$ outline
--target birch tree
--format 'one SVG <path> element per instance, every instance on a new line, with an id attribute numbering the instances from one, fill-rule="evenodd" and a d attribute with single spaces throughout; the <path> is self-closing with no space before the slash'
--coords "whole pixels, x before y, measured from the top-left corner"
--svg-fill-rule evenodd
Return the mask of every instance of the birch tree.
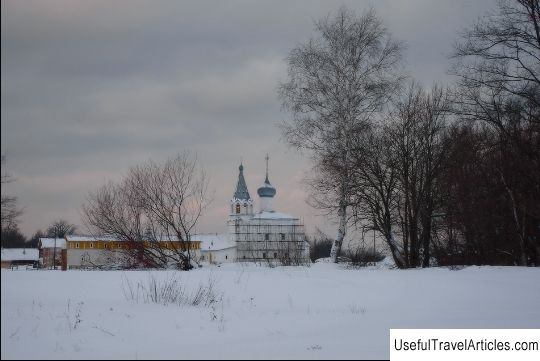
<path id="1" fill-rule="evenodd" d="M 282 134 L 291 147 L 306 151 L 313 160 L 315 186 L 312 190 L 312 204 L 338 218 L 339 225 L 337 235 L 332 245 L 331 260 L 337 262 L 347 230 L 349 216 L 348 211 L 351 204 L 351 166 L 350 151 L 353 137 L 369 129 L 385 104 L 401 82 L 400 64 L 403 45 L 393 39 L 372 8 L 359 16 L 345 7 L 338 10 L 334 16 L 328 16 L 315 23 L 316 35 L 306 42 L 295 47 L 287 57 L 288 79 L 280 85 L 279 94 L 283 107 L 293 116 L 282 124 Z"/>

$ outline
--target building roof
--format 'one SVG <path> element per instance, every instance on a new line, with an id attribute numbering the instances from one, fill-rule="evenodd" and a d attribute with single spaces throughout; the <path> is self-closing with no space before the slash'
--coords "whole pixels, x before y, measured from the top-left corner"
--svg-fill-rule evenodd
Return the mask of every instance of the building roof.
<path id="1" fill-rule="evenodd" d="M 243 174 L 243 166 L 242 163 L 239 167 L 239 173 L 238 180 L 235 192 L 233 198 L 233 199 L 238 200 L 244 200 L 246 201 L 251 200 Z"/>
<path id="2" fill-rule="evenodd" d="M 89 241 L 119 241 L 119 240 L 111 236 L 103 235 L 95 235 L 97 236 L 89 235 L 66 235 L 65 238 L 68 241 L 82 242 Z"/>
<path id="3" fill-rule="evenodd" d="M 66 240 L 73 242 L 90 242 L 94 241 L 115 242 L 122 242 L 122 239 L 118 239 L 112 236 L 104 235 L 94 235 L 96 236 L 88 235 L 66 235 Z M 177 236 L 171 236 L 169 237 L 163 236 L 161 241 L 168 242 L 178 242 Z M 191 239 L 192 242 L 197 240 Z"/>
<path id="4" fill-rule="evenodd" d="M 39 238 L 39 248 L 54 248 L 55 246 L 55 239 L 56 241 L 56 248 L 62 248 L 62 249 L 66 248 L 66 240 L 63 238 Z"/>
<path id="5" fill-rule="evenodd" d="M 37 248 L 1 248 L 1 261 L 38 261 L 39 257 L 39 252 Z"/>
<path id="6" fill-rule="evenodd" d="M 201 241 L 201 251 L 214 251 L 232 248 L 236 247 L 236 243 L 229 238 L 231 237 L 227 234 L 219 234 L 216 233 L 212 234 L 200 234 L 192 235 L 191 238 L 192 241 Z"/>
<path id="7" fill-rule="evenodd" d="M 271 212 L 263 211 L 265 212 L 260 212 L 254 215 L 252 219 L 282 219 L 293 220 L 297 220 L 299 219 L 288 214 L 279 212 Z"/>

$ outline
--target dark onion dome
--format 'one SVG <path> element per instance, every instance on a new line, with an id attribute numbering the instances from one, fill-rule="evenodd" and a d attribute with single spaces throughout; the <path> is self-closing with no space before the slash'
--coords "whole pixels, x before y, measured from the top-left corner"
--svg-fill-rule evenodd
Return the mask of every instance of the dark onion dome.
<path id="1" fill-rule="evenodd" d="M 258 188 L 257 192 L 260 197 L 274 197 L 276 193 L 276 189 L 271 185 L 268 179 L 267 175 L 265 181 L 262 186 Z"/>
<path id="2" fill-rule="evenodd" d="M 243 174 L 243 170 L 244 168 L 242 164 L 239 167 L 239 175 L 237 184 L 233 199 L 238 200 L 247 200 L 245 201 L 251 200 L 247 187 Z"/>

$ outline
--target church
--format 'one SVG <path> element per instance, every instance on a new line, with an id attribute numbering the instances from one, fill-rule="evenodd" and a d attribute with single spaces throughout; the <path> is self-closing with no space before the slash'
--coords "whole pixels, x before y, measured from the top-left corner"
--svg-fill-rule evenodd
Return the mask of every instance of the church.
<path id="1" fill-rule="evenodd" d="M 201 241 L 201 254 L 202 260 L 212 263 L 233 262 L 246 262 L 267 263 L 273 265 L 299 265 L 309 263 L 309 244 L 306 239 L 304 226 L 299 218 L 274 210 L 273 205 L 273 199 L 277 192 L 269 180 L 267 155 L 266 160 L 266 176 L 263 183 L 257 190 L 260 206 L 258 212 L 254 212 L 254 202 L 250 195 L 244 176 L 244 166 L 240 164 L 237 184 L 232 198 L 230 202 L 230 210 L 227 222 L 228 233 L 221 235 L 210 235 L 206 234 L 194 235 L 191 240 Z"/>

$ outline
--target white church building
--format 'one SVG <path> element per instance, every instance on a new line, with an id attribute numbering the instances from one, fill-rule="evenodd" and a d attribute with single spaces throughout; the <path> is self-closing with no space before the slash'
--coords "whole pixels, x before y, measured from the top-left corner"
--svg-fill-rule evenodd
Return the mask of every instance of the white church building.
<path id="1" fill-rule="evenodd" d="M 297 265 L 309 263 L 309 245 L 305 236 L 304 226 L 299 218 L 274 210 L 273 205 L 273 199 L 276 194 L 276 189 L 271 185 L 268 175 L 268 155 L 266 161 L 266 177 L 263 184 L 257 189 L 260 205 L 259 212 L 254 212 L 254 203 L 249 193 L 244 176 L 244 166 L 240 164 L 238 179 L 235 191 L 230 203 L 230 212 L 227 222 L 228 234 L 201 234 L 192 236 L 192 241 L 201 241 L 201 255 L 202 261 L 213 263 L 236 262 L 253 262 L 283 265 Z"/>

